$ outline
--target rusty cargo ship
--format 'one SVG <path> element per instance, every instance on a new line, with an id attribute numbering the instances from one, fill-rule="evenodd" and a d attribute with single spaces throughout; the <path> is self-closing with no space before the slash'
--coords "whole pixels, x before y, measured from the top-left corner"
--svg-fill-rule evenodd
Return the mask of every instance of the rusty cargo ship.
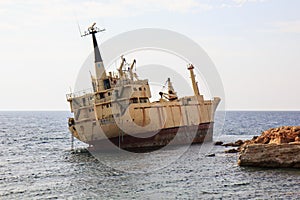
<path id="1" fill-rule="evenodd" d="M 101 31 L 93 24 L 84 35 L 91 35 L 94 49 L 95 67 L 95 76 L 91 76 L 91 91 L 83 93 L 75 93 L 67 94 L 67 100 L 70 104 L 71 110 L 75 117 L 69 118 L 69 129 L 74 137 L 85 143 L 89 144 L 90 148 L 97 149 L 121 148 L 122 149 L 138 151 L 144 149 L 152 149 L 159 148 L 169 145 L 183 145 L 195 143 L 201 143 L 205 141 L 211 141 L 213 135 L 214 117 L 216 109 L 220 101 L 220 97 L 215 97 L 210 100 L 205 100 L 199 91 L 197 83 L 195 79 L 194 68 L 193 64 L 188 64 L 187 69 L 190 73 L 191 82 L 194 94 L 190 96 L 178 97 L 170 79 L 166 77 L 168 86 L 166 92 L 159 92 L 160 98 L 156 101 L 150 101 L 151 95 L 150 85 L 147 79 L 139 79 L 133 68 L 136 64 L 135 60 L 124 69 L 126 61 L 122 55 L 120 67 L 114 72 L 106 72 L 95 34 Z"/>

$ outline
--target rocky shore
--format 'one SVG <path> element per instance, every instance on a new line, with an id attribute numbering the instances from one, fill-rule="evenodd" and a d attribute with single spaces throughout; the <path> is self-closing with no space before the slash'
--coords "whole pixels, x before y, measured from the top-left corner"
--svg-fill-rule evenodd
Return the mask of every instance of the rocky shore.
<path id="1" fill-rule="evenodd" d="M 239 156 L 238 163 L 241 166 L 269 167 L 277 168 L 281 167 L 296 168 L 300 168 L 300 126 L 284 126 L 276 128 L 272 128 L 263 132 L 260 136 L 256 136 L 249 140 L 243 141 L 239 140 L 233 143 L 224 144 L 221 142 L 214 143 L 217 145 L 239 147 L 236 149 L 231 149 L 224 152 L 228 153 L 232 153 L 239 152 Z"/>
<path id="2" fill-rule="evenodd" d="M 269 167 L 279 167 L 300 168 L 300 126 L 283 126 L 278 128 L 273 128 L 263 132 L 261 136 L 255 137 L 252 140 L 244 141 L 244 144 L 239 148 L 240 153 L 238 163 L 241 166 L 246 166 Z"/>
<path id="3" fill-rule="evenodd" d="M 299 143 L 300 141 L 300 126 L 281 126 L 283 127 L 273 128 L 272 128 L 263 132 L 262 132 L 261 136 L 254 137 L 252 140 L 246 140 L 243 145 L 256 144 L 278 144 L 295 143 Z"/>
<path id="4" fill-rule="evenodd" d="M 241 166 L 248 166 L 263 167 L 278 168 L 282 167 L 295 168 L 300 168 L 300 143 L 296 144 L 296 143 L 289 144 L 288 142 L 283 144 L 253 144 L 245 146 L 240 153 L 238 164 Z"/>

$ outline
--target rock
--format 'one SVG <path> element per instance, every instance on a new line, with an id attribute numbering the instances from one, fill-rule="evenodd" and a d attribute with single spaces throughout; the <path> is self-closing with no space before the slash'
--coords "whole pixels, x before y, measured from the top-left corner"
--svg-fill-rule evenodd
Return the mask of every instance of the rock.
<path id="1" fill-rule="evenodd" d="M 215 145 L 219 145 L 219 146 L 223 144 L 223 142 L 221 141 L 217 141 L 213 144 Z"/>
<path id="2" fill-rule="evenodd" d="M 245 146 L 241 151 L 239 157 L 238 164 L 241 166 L 270 167 L 275 168 L 281 167 L 300 168 L 300 143 L 295 143 L 291 144 L 253 144 Z"/>
<path id="3" fill-rule="evenodd" d="M 296 132 L 300 131 L 300 126 L 296 126 L 291 129 L 293 130 L 291 131 Z"/>
<path id="4" fill-rule="evenodd" d="M 233 149 L 235 148 L 227 150 L 226 149 L 225 153 L 236 153 L 240 151 L 237 149 Z"/>
<path id="5" fill-rule="evenodd" d="M 222 146 L 229 147 L 227 146 L 238 147 L 244 144 L 244 141 L 240 140 L 237 141 L 233 143 L 230 143 L 222 144 Z"/>
<path id="6" fill-rule="evenodd" d="M 221 145 L 227 147 L 229 146 L 233 146 L 235 144 L 233 143 L 226 143 L 224 144 Z"/>
<path id="7" fill-rule="evenodd" d="M 245 140 L 243 145 L 256 144 L 280 144 L 294 142 L 299 140 L 300 136 L 300 126 L 281 126 L 283 127 L 273 128 L 272 128 L 263 132 L 262 133 L 260 136 L 255 136 L 250 140 L 246 141 Z"/>
<path id="8" fill-rule="evenodd" d="M 254 137 L 250 140 L 244 141 L 244 144 L 239 148 L 240 154 L 238 164 L 242 166 L 247 166 L 270 167 L 293 167 L 300 168 L 300 126 L 284 126 L 276 128 L 272 128 L 263 132 L 262 132 L 261 136 Z"/>
<path id="9" fill-rule="evenodd" d="M 258 136 L 253 136 L 252 140 L 254 140 L 258 138 Z"/>
<path id="10" fill-rule="evenodd" d="M 215 157 L 215 156 L 214 152 L 213 154 L 209 154 L 205 156 L 207 157 Z"/>
<path id="11" fill-rule="evenodd" d="M 240 140 L 239 140 L 235 142 L 235 146 L 236 145 L 240 146 L 244 144 L 244 141 Z"/>

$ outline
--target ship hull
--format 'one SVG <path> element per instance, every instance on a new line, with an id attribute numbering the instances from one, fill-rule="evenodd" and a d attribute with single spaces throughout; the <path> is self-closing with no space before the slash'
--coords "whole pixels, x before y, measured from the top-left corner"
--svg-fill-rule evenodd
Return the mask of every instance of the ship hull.
<path id="1" fill-rule="evenodd" d="M 213 122 L 208 123 L 203 123 L 198 125 L 175 127 L 162 129 L 156 133 L 151 133 L 151 132 L 140 134 L 133 136 L 125 134 L 121 134 L 117 137 L 106 139 L 90 141 L 89 144 L 91 145 L 90 150 L 95 151 L 104 151 L 119 148 L 129 151 L 134 152 L 147 152 L 156 150 L 164 147 L 168 145 L 172 146 L 179 145 L 184 145 L 197 144 L 205 142 L 212 141 L 213 131 Z M 153 135 L 150 137 L 143 137 L 146 135 Z"/>

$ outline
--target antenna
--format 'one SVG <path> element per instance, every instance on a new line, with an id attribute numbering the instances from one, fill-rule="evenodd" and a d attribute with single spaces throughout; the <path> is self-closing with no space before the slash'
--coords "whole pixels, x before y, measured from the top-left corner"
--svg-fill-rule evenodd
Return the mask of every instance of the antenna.
<path id="1" fill-rule="evenodd" d="M 77 22 L 78 29 L 81 37 L 82 37 L 81 29 L 79 24 L 78 20 L 76 20 Z"/>
<path id="2" fill-rule="evenodd" d="M 80 35 L 81 36 L 82 36 L 81 27 L 80 29 L 79 21 L 75 12 L 73 13 L 76 21 L 77 25 Z"/>
<path id="3" fill-rule="evenodd" d="M 86 30 L 83 35 L 80 36 L 83 37 L 91 34 L 95 34 L 96 33 L 105 31 L 105 29 L 100 29 L 96 27 L 95 28 L 96 23 L 93 23 L 92 26 L 89 27 L 87 32 Z"/>

